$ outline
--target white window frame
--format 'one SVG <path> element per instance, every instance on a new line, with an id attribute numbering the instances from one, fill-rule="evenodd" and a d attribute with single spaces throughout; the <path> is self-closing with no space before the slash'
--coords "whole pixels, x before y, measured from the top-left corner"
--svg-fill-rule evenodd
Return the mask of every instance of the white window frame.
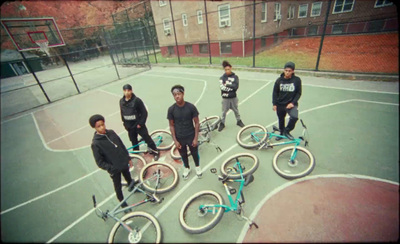
<path id="1" fill-rule="evenodd" d="M 261 7 L 261 22 L 263 23 L 267 22 L 267 2 L 262 2 Z"/>
<path id="2" fill-rule="evenodd" d="M 294 19 L 295 15 L 295 5 L 291 5 L 293 4 L 289 5 L 288 10 L 288 15 L 289 15 L 287 19 Z"/>
<path id="3" fill-rule="evenodd" d="M 183 26 L 188 26 L 188 23 L 187 14 L 182 14 L 182 22 Z"/>
<path id="4" fill-rule="evenodd" d="M 274 21 L 278 21 L 279 20 L 278 15 L 281 16 L 282 19 L 281 10 L 281 3 L 275 3 L 274 8 Z"/>
<path id="5" fill-rule="evenodd" d="M 197 10 L 197 18 L 198 24 L 203 24 L 203 21 L 202 10 Z"/>
<path id="6" fill-rule="evenodd" d="M 314 17 L 319 16 L 321 15 L 322 7 L 322 2 L 314 2 L 313 4 L 312 2 L 311 14 L 310 12 L 310 17 Z M 314 5 L 315 6 L 317 4 L 321 5 L 320 6 L 319 13 L 317 14 L 313 14 Z"/>
<path id="7" fill-rule="evenodd" d="M 163 26 L 164 30 L 168 30 L 167 29 L 171 30 L 171 25 L 170 21 L 171 23 L 170 19 L 167 18 L 162 20 L 163 22 Z M 168 26 L 166 25 L 166 21 L 168 21 Z"/>
<path id="8" fill-rule="evenodd" d="M 167 4 L 165 0 L 164 0 L 159 0 L 159 5 L 160 7 L 168 5 Z"/>
<path id="9" fill-rule="evenodd" d="M 335 0 L 335 2 L 332 12 L 332 14 L 338 14 L 352 12 L 354 7 L 355 1 L 355 0 L 343 0 L 342 10 L 337 12 L 335 12 L 337 1 L 338 0 Z M 345 11 L 343 10 L 345 5 L 345 2 L 347 1 L 352 1 L 352 6 L 350 10 Z"/>
<path id="10" fill-rule="evenodd" d="M 298 16 L 299 20 L 301 18 L 307 18 L 308 16 L 308 4 L 302 4 L 300 5 L 299 6 L 298 12 Z M 300 16 L 300 12 L 302 7 L 303 7 L 306 6 L 305 16 Z"/>
<path id="11" fill-rule="evenodd" d="M 222 25 L 223 20 L 224 21 L 228 21 L 228 24 L 226 26 L 231 26 L 231 17 L 230 4 L 225 4 L 218 6 L 218 14 L 219 26 L 220 28 L 225 27 L 225 25 Z M 223 7 L 228 7 L 228 17 L 221 18 L 221 8 L 225 8 Z"/>
<path id="12" fill-rule="evenodd" d="M 382 5 L 377 5 L 378 1 L 379 0 L 376 0 L 375 3 L 374 8 L 377 8 L 389 6 L 393 5 L 393 1 L 384 0 Z"/>

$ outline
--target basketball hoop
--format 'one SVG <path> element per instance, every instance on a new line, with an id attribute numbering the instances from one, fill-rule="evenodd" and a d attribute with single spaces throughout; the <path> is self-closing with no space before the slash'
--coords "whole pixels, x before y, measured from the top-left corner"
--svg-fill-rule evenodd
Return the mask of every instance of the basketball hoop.
<path id="1" fill-rule="evenodd" d="M 49 51 L 49 41 L 47 39 L 43 39 L 41 40 L 36 40 L 35 43 L 39 46 L 41 51 L 45 52 L 48 56 L 50 56 Z"/>

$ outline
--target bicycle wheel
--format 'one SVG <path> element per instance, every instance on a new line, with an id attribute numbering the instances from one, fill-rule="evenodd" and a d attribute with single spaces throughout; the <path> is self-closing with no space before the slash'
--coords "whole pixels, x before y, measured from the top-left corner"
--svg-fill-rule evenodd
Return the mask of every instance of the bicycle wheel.
<path id="1" fill-rule="evenodd" d="M 239 162 L 242 168 L 242 171 L 243 177 L 253 174 L 255 172 L 259 165 L 259 160 L 257 156 L 253 154 L 247 153 L 241 153 L 234 155 L 227 159 L 221 166 L 221 171 L 223 175 L 228 176 L 229 179 L 240 179 L 241 175 L 236 163 Z"/>
<path id="2" fill-rule="evenodd" d="M 146 165 L 142 170 L 140 174 L 140 181 L 142 182 L 145 189 L 151 192 L 158 193 L 164 193 L 173 189 L 177 185 L 179 177 L 175 168 L 171 165 L 164 162 L 153 162 Z"/>
<path id="3" fill-rule="evenodd" d="M 155 217 L 145 212 L 140 211 L 136 211 L 127 214 L 122 217 L 121 221 L 132 229 L 132 232 L 130 232 L 126 229 L 118 222 L 114 225 L 110 232 L 108 239 L 108 243 L 161 243 L 162 233 L 161 228 L 159 223 Z"/>
<path id="4" fill-rule="evenodd" d="M 199 123 L 200 127 L 200 131 L 204 130 L 208 130 L 209 129 L 211 131 L 215 130 L 218 126 L 221 120 L 222 119 L 218 116 L 210 116 L 205 118 Z"/>
<path id="5" fill-rule="evenodd" d="M 174 142 L 172 136 L 170 132 L 166 130 L 156 130 L 152 132 L 151 131 L 150 135 L 159 150 L 168 150 L 173 146 Z"/>
<path id="6" fill-rule="evenodd" d="M 249 149 L 257 148 L 259 145 L 267 139 L 267 132 L 268 132 L 266 128 L 260 125 L 256 124 L 252 124 L 244 127 L 238 132 L 236 140 L 237 140 L 238 144 L 244 148 Z"/>
<path id="7" fill-rule="evenodd" d="M 140 173 L 142 169 L 147 163 L 145 159 L 139 155 L 138 154 L 134 154 L 130 153 L 129 155 L 132 161 L 133 165 L 133 167 L 131 168 L 129 168 L 129 170 L 131 173 L 131 174 L 139 176 Z M 125 186 L 127 185 L 127 182 L 121 176 L 121 184 Z"/>
<path id="8" fill-rule="evenodd" d="M 180 223 L 183 229 L 187 232 L 193 234 L 198 234 L 203 233 L 211 229 L 216 226 L 223 216 L 225 209 L 221 207 L 214 206 L 216 205 L 220 206 L 224 204 L 223 197 L 222 199 L 221 195 L 213 191 L 206 190 L 197 193 L 190 197 L 183 205 L 180 211 L 179 217 Z"/>
<path id="9" fill-rule="evenodd" d="M 170 154 L 172 158 L 176 160 L 181 159 L 181 156 L 178 150 L 175 145 L 173 145 L 170 151 Z M 187 153 L 189 157 L 191 154 L 189 147 L 187 145 Z"/>
<path id="10" fill-rule="evenodd" d="M 296 147 L 296 157 L 292 162 L 291 157 L 295 147 L 294 146 L 290 146 L 280 149 L 275 155 L 273 159 L 273 168 L 278 174 L 284 178 L 289 179 L 293 179 L 302 177 L 307 175 L 311 173 L 315 166 L 315 159 L 311 152 L 305 148 L 301 147 Z"/>

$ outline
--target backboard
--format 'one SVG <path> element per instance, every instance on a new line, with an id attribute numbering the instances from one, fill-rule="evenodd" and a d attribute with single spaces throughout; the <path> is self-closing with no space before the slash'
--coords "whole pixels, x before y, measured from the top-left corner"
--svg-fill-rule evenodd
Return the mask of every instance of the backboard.
<path id="1" fill-rule="evenodd" d="M 48 43 L 48 47 L 64 46 L 65 44 L 62 36 L 53 17 L 44 17 L 42 18 L 4 18 L 0 20 L 2 25 L 12 40 L 14 44 L 19 51 L 25 51 L 39 49 L 43 48 L 43 42 Z"/>

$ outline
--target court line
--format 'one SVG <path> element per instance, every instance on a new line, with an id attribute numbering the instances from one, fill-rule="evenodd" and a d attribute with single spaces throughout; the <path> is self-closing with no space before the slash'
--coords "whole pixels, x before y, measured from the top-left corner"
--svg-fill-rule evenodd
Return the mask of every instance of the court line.
<path id="1" fill-rule="evenodd" d="M 350 178 L 367 179 L 372 180 L 379 181 L 399 186 L 399 183 L 396 182 L 369 176 L 353 174 L 325 174 L 323 175 L 307 176 L 303 178 L 297 179 L 287 182 L 284 184 L 276 188 L 266 195 L 253 210 L 251 215 L 248 217 L 253 220 L 257 215 L 266 202 L 272 197 L 281 191 L 297 183 L 310 180 L 321 178 Z M 244 225 L 240 234 L 236 242 L 237 243 L 242 243 L 249 229 L 248 225 Z"/>

